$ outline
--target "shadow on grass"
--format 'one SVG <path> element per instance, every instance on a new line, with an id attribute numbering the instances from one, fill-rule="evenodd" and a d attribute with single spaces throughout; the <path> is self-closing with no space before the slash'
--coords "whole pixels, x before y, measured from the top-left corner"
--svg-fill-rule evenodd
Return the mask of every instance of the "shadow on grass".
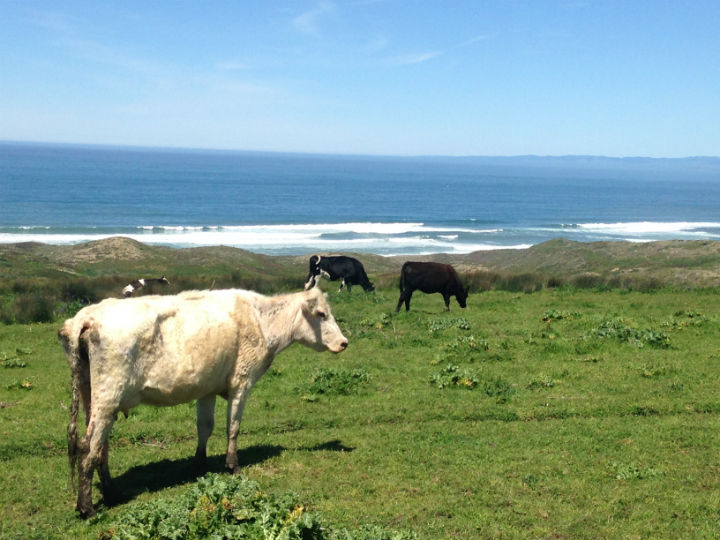
<path id="1" fill-rule="evenodd" d="M 348 452 L 352 452 L 354 449 L 354 447 L 348 447 L 343 445 L 340 440 L 335 439 L 327 442 L 310 447 L 305 447 L 299 448 L 299 450 L 312 451 L 327 451 Z"/>
<path id="2" fill-rule="evenodd" d="M 220 472 L 225 470 L 225 454 L 208 457 L 204 467 L 198 467 L 193 456 L 185 458 L 172 460 L 167 459 L 133 467 L 117 477 L 113 479 L 116 495 L 111 506 L 129 502 L 142 493 L 149 492 L 156 492 L 167 488 L 192 482 L 209 472 Z M 241 467 L 248 467 L 278 456 L 288 448 L 278 445 L 256 445 L 238 450 L 238 457 Z M 325 451 L 352 452 L 354 448 L 345 446 L 338 440 L 332 440 L 310 447 L 301 447 L 296 450 L 309 451 Z"/>

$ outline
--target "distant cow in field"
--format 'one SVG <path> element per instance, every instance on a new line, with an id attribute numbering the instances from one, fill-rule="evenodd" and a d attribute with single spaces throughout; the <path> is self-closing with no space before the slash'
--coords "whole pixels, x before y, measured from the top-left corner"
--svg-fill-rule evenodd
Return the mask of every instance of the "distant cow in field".
<path id="1" fill-rule="evenodd" d="M 396 312 L 400 310 L 401 304 L 405 303 L 406 310 L 409 310 L 412 293 L 417 290 L 427 293 L 441 293 L 444 299 L 446 310 L 449 310 L 450 297 L 454 295 L 461 308 L 465 308 L 468 294 L 468 288 L 462 286 L 458 274 L 451 265 L 432 262 L 405 262 L 402 267 L 400 281 L 400 297 L 396 308 Z"/>
<path id="2" fill-rule="evenodd" d="M 123 288 L 122 292 L 124 297 L 130 297 L 134 295 L 138 290 L 147 285 L 151 283 L 158 283 L 166 285 L 170 283 L 169 282 L 164 275 L 160 278 L 155 279 L 151 278 L 141 278 L 132 282 Z"/>
<path id="3" fill-rule="evenodd" d="M 366 292 L 374 291 L 374 286 L 370 282 L 363 266 L 357 259 L 345 256 L 328 256 L 312 255 L 309 260 L 309 272 L 305 286 L 305 290 L 312 288 L 317 282 L 322 275 L 331 281 L 342 280 L 340 288 L 341 292 L 346 285 L 349 293 L 352 285 L 361 285 Z"/>
<path id="4" fill-rule="evenodd" d="M 206 460 L 206 444 L 214 426 L 214 407 L 217 394 L 228 401 L 226 469 L 238 472 L 237 438 L 244 405 L 253 385 L 269 368 L 276 354 L 297 341 L 318 351 L 342 352 L 349 344 L 331 313 L 326 296 L 318 289 L 271 297 L 241 290 L 191 291 L 172 296 L 148 296 L 126 299 L 109 299 L 83 309 L 64 323 L 59 334 L 72 374 L 72 398 L 67 431 L 71 476 L 77 471 L 78 481 L 77 509 L 84 518 L 94 515 L 92 492 L 93 471 L 98 469 L 104 501 L 111 504 L 114 496 L 108 465 L 108 436 L 119 411 L 126 413 L 140 403 L 162 406 L 170 406 L 197 399 L 197 422 L 198 442 L 195 458 L 201 464 Z M 77 419 L 80 399 L 84 407 L 86 428 L 80 441 L 77 432 Z"/>

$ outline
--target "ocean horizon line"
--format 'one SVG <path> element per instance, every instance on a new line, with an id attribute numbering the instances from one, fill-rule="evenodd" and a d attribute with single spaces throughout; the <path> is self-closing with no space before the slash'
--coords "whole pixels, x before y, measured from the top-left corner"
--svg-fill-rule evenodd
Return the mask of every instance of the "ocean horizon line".
<path id="1" fill-rule="evenodd" d="M 701 160 L 716 161 L 720 166 L 720 155 L 690 155 L 668 156 L 637 155 L 631 154 L 620 156 L 601 154 L 537 154 L 533 153 L 503 154 L 385 154 L 301 151 L 273 149 L 253 149 L 206 147 L 149 145 L 137 144 L 52 141 L 16 140 L 0 139 L 0 145 L 34 146 L 47 147 L 94 149 L 181 153 L 233 154 L 243 155 L 252 154 L 263 156 L 274 155 L 282 156 L 320 158 L 324 157 L 335 158 L 401 159 L 476 160 L 544 160 L 576 160 L 617 161 L 625 163 L 635 160 L 651 162 Z"/>

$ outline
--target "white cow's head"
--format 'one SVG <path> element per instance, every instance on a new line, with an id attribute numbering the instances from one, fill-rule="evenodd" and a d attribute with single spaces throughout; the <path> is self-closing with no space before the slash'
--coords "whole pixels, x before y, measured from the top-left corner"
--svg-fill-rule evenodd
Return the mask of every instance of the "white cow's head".
<path id="1" fill-rule="evenodd" d="M 315 287 L 303 293 L 303 303 L 300 321 L 296 328 L 295 339 L 307 346 L 319 351 L 329 350 L 335 353 L 341 352 L 348 346 L 348 340 L 342 333 L 336 321 L 331 312 L 327 297 L 319 288 Z"/>

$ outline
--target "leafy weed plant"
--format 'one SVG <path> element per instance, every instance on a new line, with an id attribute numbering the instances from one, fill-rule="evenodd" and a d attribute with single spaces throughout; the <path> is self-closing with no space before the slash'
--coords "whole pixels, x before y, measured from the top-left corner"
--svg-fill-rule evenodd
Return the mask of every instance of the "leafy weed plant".
<path id="1" fill-rule="evenodd" d="M 625 324 L 623 318 L 617 317 L 602 321 L 600 325 L 592 331 L 591 336 L 603 339 L 608 338 L 632 344 L 638 347 L 642 347 L 646 345 L 658 348 L 666 348 L 670 346 L 670 340 L 666 333 L 650 329 L 637 329 Z"/>
<path id="2" fill-rule="evenodd" d="M 311 394 L 338 395 L 350 395 L 358 392 L 360 388 L 368 383 L 370 379 L 368 372 L 364 369 L 322 368 L 317 368 L 312 372 L 309 383 L 303 390 L 307 393 Z"/>
<path id="3" fill-rule="evenodd" d="M 200 479 L 183 495 L 170 498 L 161 498 L 151 503 L 136 504 L 114 517 L 99 535 L 101 540 L 151 540 L 160 538 L 177 540 L 201 538 L 224 539 L 259 539 L 266 540 L 285 539 L 320 540 L 344 538 L 375 538 L 379 540 L 416 537 L 411 531 L 394 531 L 371 525 L 355 531 L 328 526 L 319 513 L 311 510 L 294 494 L 273 495 L 262 491 L 257 483 L 241 475 L 223 475 L 211 473 Z"/>

